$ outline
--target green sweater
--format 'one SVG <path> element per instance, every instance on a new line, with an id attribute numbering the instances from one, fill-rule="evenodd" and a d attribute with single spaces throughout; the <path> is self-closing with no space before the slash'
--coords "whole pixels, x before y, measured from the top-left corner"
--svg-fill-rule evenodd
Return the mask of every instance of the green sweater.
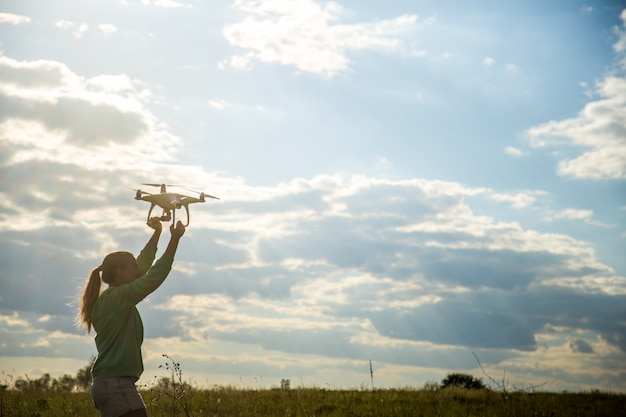
<path id="1" fill-rule="evenodd" d="M 139 378 L 143 371 L 143 364 L 141 350 L 144 333 L 143 324 L 136 305 L 161 285 L 171 270 L 173 257 L 164 254 L 151 268 L 158 248 L 146 246 L 137 258 L 138 266 L 143 275 L 134 281 L 130 283 L 116 287 L 110 287 L 101 293 L 92 310 L 92 323 L 96 333 L 95 341 L 98 352 L 98 356 L 92 368 L 93 380 L 111 377 L 129 376 Z"/>

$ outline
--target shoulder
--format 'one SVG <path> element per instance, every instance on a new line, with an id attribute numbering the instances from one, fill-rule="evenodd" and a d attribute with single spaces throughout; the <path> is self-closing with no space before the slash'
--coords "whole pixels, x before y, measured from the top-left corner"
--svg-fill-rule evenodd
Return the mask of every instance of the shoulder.
<path id="1" fill-rule="evenodd" d="M 128 294 L 131 289 L 129 284 L 113 287 L 109 287 L 102 292 L 98 298 L 94 306 L 94 310 L 104 308 L 109 311 L 112 311 L 128 307 L 135 304 L 128 303 Z"/>

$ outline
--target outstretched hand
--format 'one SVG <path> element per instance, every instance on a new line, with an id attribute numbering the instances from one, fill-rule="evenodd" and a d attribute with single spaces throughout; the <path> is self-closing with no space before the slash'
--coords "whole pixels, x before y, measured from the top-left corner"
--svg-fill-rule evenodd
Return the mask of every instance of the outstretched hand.
<path id="1" fill-rule="evenodd" d="M 153 217 L 148 220 L 147 225 L 152 229 L 158 232 L 161 232 L 162 230 L 162 225 L 159 217 Z"/>
<path id="2" fill-rule="evenodd" d="M 177 250 L 178 245 L 180 238 L 184 235 L 185 231 L 185 227 L 181 221 L 179 221 L 175 224 L 177 225 L 171 224 L 170 227 L 171 238 L 166 249 L 165 254 L 174 257 Z"/>
<path id="3" fill-rule="evenodd" d="M 172 238 L 179 238 L 183 236 L 186 230 L 186 229 L 182 222 L 178 221 L 176 225 L 172 224 L 170 226 L 170 232 L 172 236 Z"/>

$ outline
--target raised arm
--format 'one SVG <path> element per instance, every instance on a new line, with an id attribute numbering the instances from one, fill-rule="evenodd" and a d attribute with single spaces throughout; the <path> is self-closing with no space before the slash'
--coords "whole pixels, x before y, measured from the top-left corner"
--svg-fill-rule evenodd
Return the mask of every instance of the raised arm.
<path id="1" fill-rule="evenodd" d="M 171 256 L 173 258 L 177 250 L 179 241 L 184 234 L 186 229 L 182 222 L 178 221 L 175 226 L 174 224 L 170 225 L 170 229 L 171 237 L 167 247 L 164 254 Z"/>
<path id="2" fill-rule="evenodd" d="M 171 237 L 168 245 L 165 251 L 159 260 L 153 265 L 147 269 L 143 276 L 120 288 L 122 292 L 118 292 L 123 300 L 128 303 L 137 304 L 149 294 L 157 289 L 167 277 L 170 271 L 175 254 L 177 250 L 179 241 L 185 232 L 185 227 L 182 222 L 178 221 L 175 226 L 173 223 L 170 227 Z M 138 265 L 141 271 L 142 266 L 139 259 L 145 254 L 147 260 L 148 253 L 153 255 L 156 251 L 156 246 L 150 247 L 150 243 L 154 237 L 153 236 L 138 258 L 137 257 Z M 157 239 L 160 231 L 158 226 L 154 226 Z"/>
<path id="3" fill-rule="evenodd" d="M 159 238 L 162 231 L 162 225 L 160 219 L 157 217 L 153 217 L 148 220 L 147 225 L 154 230 L 152 235 L 146 245 L 146 247 L 156 247 L 158 243 Z"/>
<path id="4" fill-rule="evenodd" d="M 142 275 L 146 273 L 152 265 L 155 258 L 159 238 L 162 230 L 162 226 L 159 218 L 153 217 L 148 220 L 147 225 L 154 230 L 152 235 L 141 252 L 137 257 L 137 264 Z"/>

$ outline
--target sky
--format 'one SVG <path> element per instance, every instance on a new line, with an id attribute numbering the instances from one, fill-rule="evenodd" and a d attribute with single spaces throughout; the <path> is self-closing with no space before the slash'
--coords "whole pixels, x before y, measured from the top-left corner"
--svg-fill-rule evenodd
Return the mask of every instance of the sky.
<path id="1" fill-rule="evenodd" d="M 0 7 L 0 377 L 7 382 L 21 376 L 76 374 L 96 353 L 93 336 L 76 327 L 76 301 L 91 269 L 110 251 L 125 250 L 138 254 L 152 232 L 145 224 L 149 203 L 135 200 L 132 189 L 159 192 L 143 183 L 175 184 L 168 189 L 191 195 L 200 190 L 221 198 L 190 206 L 190 221 L 168 280 L 138 306 L 145 326 L 143 384 L 164 376 L 164 353 L 179 361 L 184 378 L 201 387 L 270 388 L 289 378 L 292 386 L 346 389 L 418 387 L 456 372 L 505 380 L 515 387 L 539 386 L 545 391 L 626 390 L 626 9 L 621 1 L 379 1 L 249 0 L 219 1 L 180 0 L 62 1 L 5 0 Z M 157 257 L 166 246 L 169 232 L 163 233 Z"/>

